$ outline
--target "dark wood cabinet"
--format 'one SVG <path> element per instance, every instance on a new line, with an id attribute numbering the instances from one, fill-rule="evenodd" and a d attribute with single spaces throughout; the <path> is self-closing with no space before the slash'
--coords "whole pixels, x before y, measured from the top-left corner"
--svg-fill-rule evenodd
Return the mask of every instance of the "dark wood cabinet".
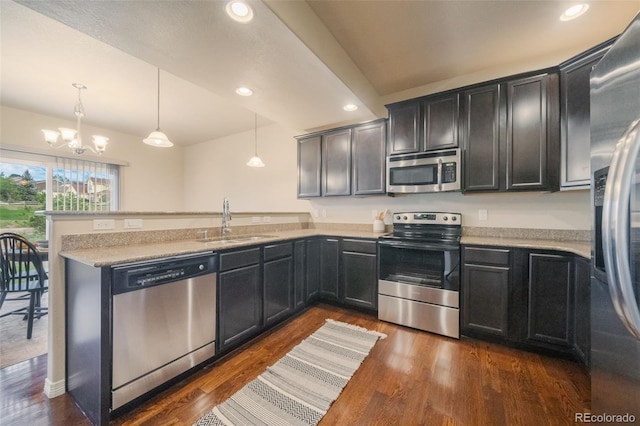
<path id="1" fill-rule="evenodd" d="M 386 120 L 380 120 L 369 124 L 354 127 L 352 131 L 352 168 L 353 172 L 352 189 L 351 193 L 354 195 L 367 195 L 384 194 L 386 191 Z"/>
<path id="2" fill-rule="evenodd" d="M 340 299 L 346 305 L 355 306 L 367 309 L 375 310 L 377 306 L 377 241 L 371 241 L 348 239 L 342 239 L 341 262 L 342 266 Z"/>
<path id="3" fill-rule="evenodd" d="M 543 253 L 529 252 L 528 306 L 528 321 L 527 338 L 530 343 L 537 344 L 542 343 L 568 347 L 572 345 L 573 305 L 573 261 L 571 256 Z"/>
<path id="4" fill-rule="evenodd" d="M 504 114 L 503 91 L 498 83 L 466 90 L 463 94 L 462 144 L 464 149 L 465 173 L 464 191 L 498 191 L 500 187 L 500 161 L 501 123 L 505 122 L 502 117 Z"/>
<path id="5" fill-rule="evenodd" d="M 591 290 L 590 281 L 590 262 L 582 258 L 577 258 L 575 262 L 574 299 L 574 314 L 573 318 L 574 332 L 574 350 L 584 367 L 588 368 L 590 364 L 590 334 L 591 330 L 590 313 L 591 312 L 590 305 L 591 302 L 590 297 Z"/>
<path id="6" fill-rule="evenodd" d="M 588 189 L 590 184 L 590 75 L 592 68 L 596 65 L 614 41 L 610 40 L 560 65 L 560 84 L 561 144 L 561 189 Z"/>
<path id="7" fill-rule="evenodd" d="M 332 300 L 338 300 L 339 274 L 339 239 L 331 238 L 322 238 L 320 241 L 321 245 L 320 256 L 320 293 L 322 297 Z"/>
<path id="8" fill-rule="evenodd" d="M 559 133 L 559 85 L 557 72 L 543 74 L 503 81 L 472 88 L 463 92 L 461 129 L 465 160 L 465 192 L 482 191 L 486 192 L 535 190 L 546 191 L 559 189 L 559 160 L 560 156 Z"/>
<path id="9" fill-rule="evenodd" d="M 507 147 L 506 190 L 558 190 L 558 168 L 560 152 L 559 139 L 559 86 L 557 73 L 549 73 L 506 82 L 507 98 Z"/>
<path id="10" fill-rule="evenodd" d="M 293 242 L 294 252 L 293 257 L 294 269 L 293 276 L 294 284 L 294 309 L 297 310 L 302 309 L 306 304 L 306 272 L 307 270 L 306 265 L 307 261 L 306 252 L 306 240 L 298 240 Z"/>
<path id="11" fill-rule="evenodd" d="M 458 144 L 460 97 L 459 93 L 452 93 L 447 95 L 434 97 L 424 101 L 421 108 L 424 112 L 424 117 L 422 121 L 424 138 L 424 145 L 421 149 L 427 151 L 458 147 Z"/>
<path id="12" fill-rule="evenodd" d="M 274 324 L 287 317 L 293 312 L 294 306 L 293 256 L 292 243 L 286 243 L 264 246 L 263 280 L 263 303 L 264 325 L 267 326 Z"/>
<path id="13" fill-rule="evenodd" d="M 477 333 L 486 334 L 509 338 L 510 284 L 510 262 L 511 254 L 509 249 L 477 247 L 465 247 L 463 251 L 463 260 L 464 264 L 461 287 L 461 318 L 463 333 L 471 331 Z"/>
<path id="14" fill-rule="evenodd" d="M 319 238 L 307 239 L 306 243 L 306 302 L 312 302 L 319 296 L 320 292 L 321 274 L 320 275 L 321 265 L 321 241 Z"/>
<path id="15" fill-rule="evenodd" d="M 386 120 L 382 119 L 375 121 L 304 136 L 298 138 L 298 198 L 342 196 L 360 196 L 386 194 Z"/>
<path id="16" fill-rule="evenodd" d="M 220 271 L 218 277 L 218 314 L 217 353 L 225 352 L 239 345 L 259 333 L 262 328 L 263 321 L 262 314 L 263 298 L 261 281 L 260 264 L 260 248 L 252 248 L 252 249 L 229 252 L 220 254 Z"/>
<path id="17" fill-rule="evenodd" d="M 321 196 L 321 170 L 322 172 L 321 162 L 322 154 L 321 135 L 314 135 L 314 136 L 298 138 L 298 166 L 298 198 L 317 197 Z"/>
<path id="18" fill-rule="evenodd" d="M 420 138 L 420 128 L 421 114 L 419 102 L 406 102 L 387 106 L 389 114 L 389 128 L 388 151 L 388 155 L 417 152 L 421 149 Z"/>
<path id="19" fill-rule="evenodd" d="M 325 196 L 342 196 L 351 194 L 351 129 L 344 129 L 331 132 L 322 136 L 322 194 Z"/>

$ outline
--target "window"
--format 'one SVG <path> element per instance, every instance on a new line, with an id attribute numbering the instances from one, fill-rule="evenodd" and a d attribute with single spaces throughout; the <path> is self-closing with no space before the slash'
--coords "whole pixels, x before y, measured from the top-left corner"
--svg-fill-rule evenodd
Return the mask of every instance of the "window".
<path id="1" fill-rule="evenodd" d="M 116 211 L 119 207 L 119 186 L 120 166 L 81 159 L 51 156 L 6 150 L 2 149 L 0 163 L 0 231 L 10 231 L 17 232 L 34 241 L 47 239 L 46 224 L 45 218 L 34 214 L 37 210 L 80 211 Z"/>

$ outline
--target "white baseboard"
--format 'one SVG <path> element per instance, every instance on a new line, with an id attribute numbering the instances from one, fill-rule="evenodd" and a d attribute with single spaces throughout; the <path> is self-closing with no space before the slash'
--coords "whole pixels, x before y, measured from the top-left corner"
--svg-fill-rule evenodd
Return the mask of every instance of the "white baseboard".
<path id="1" fill-rule="evenodd" d="M 45 395 L 50 399 L 60 396 L 66 393 L 66 382 L 64 379 L 56 382 L 51 382 L 47 377 L 45 380 L 44 391 Z"/>

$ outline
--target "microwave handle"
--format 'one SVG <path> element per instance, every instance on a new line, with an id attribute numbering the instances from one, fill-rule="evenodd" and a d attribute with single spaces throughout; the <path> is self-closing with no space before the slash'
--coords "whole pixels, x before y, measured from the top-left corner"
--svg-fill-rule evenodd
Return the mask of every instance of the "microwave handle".
<path id="1" fill-rule="evenodd" d="M 442 171 L 443 161 L 441 157 L 440 157 L 436 160 L 438 161 L 437 172 L 438 187 L 438 191 L 441 191 L 442 189 Z"/>
<path id="2" fill-rule="evenodd" d="M 617 144 L 609 170 L 603 204 L 602 233 L 604 257 L 610 295 L 615 309 L 619 317 L 631 334 L 640 340 L 640 311 L 635 297 L 631 275 L 629 255 L 629 211 L 631 184 L 635 171 L 635 165 L 640 149 L 640 118 L 631 124 L 628 130 Z"/>

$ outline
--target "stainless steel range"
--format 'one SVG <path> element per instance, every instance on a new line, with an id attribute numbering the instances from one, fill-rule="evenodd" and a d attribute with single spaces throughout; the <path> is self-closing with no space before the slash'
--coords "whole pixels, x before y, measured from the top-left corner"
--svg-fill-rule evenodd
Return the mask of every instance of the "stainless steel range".
<path id="1" fill-rule="evenodd" d="M 379 270 L 378 317 L 382 320 L 456 338 L 459 338 L 460 243 L 461 229 L 461 213 L 424 212 L 403 212 L 394 214 L 392 235 L 379 237 Z"/>

